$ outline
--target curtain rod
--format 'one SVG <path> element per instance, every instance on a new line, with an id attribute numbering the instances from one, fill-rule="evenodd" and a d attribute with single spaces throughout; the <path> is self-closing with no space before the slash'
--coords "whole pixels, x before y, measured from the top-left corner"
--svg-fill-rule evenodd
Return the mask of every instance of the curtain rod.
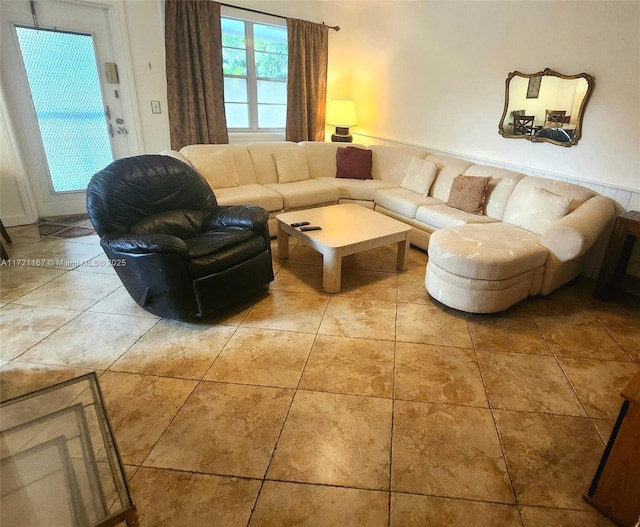
<path id="1" fill-rule="evenodd" d="M 285 19 L 286 17 L 279 15 L 263 11 L 238 6 L 230 4 L 218 2 L 222 6 L 223 6 L 242 10 L 259 14 L 281 18 Z M 337 26 L 328 26 L 328 28 L 336 31 L 340 31 L 340 27 L 336 25 Z M 321 23 L 325 26 L 324 22 Z"/>

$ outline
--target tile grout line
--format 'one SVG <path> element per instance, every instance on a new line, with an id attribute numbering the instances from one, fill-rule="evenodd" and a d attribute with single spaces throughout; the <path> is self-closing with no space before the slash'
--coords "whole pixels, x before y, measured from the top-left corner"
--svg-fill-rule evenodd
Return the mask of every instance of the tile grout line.
<path id="1" fill-rule="evenodd" d="M 519 505 L 519 501 L 508 460 L 502 438 L 497 423 L 496 417 L 494 411 L 493 404 L 488 394 L 486 381 L 480 363 L 475 343 L 472 337 L 472 333 L 469 327 L 469 318 L 467 313 L 465 313 L 465 318 L 472 343 L 472 347 L 480 375 L 492 420 L 504 462 L 507 475 L 509 479 L 510 486 L 521 524 L 524 525 L 524 520 Z"/>
<path id="2" fill-rule="evenodd" d="M 326 303 L 312 343 L 309 348 L 305 362 L 303 366 L 295 388 L 294 388 L 292 397 L 286 412 L 272 451 L 271 455 L 263 476 L 247 522 L 247 527 L 250 525 L 253 516 L 257 507 L 258 502 L 267 479 L 267 475 L 275 457 L 285 426 L 295 400 L 307 365 L 315 344 L 319 335 L 319 330 L 327 310 L 332 295 L 330 295 L 328 300 Z"/>

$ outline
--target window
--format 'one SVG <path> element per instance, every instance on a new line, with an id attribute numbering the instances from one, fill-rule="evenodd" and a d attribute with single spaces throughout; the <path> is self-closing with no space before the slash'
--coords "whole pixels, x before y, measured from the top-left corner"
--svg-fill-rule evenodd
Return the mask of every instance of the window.
<path id="1" fill-rule="evenodd" d="M 288 55 L 287 27 L 222 16 L 221 21 L 222 29 L 224 92 L 227 126 L 230 132 L 256 132 L 281 131 L 285 129 L 286 111 Z"/>

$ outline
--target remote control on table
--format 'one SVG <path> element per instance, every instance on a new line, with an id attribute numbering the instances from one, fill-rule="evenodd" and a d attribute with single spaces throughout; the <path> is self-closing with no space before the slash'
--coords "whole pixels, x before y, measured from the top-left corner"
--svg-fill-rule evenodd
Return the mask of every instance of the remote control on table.
<path id="1" fill-rule="evenodd" d="M 291 227 L 294 228 L 305 226 L 310 224 L 306 221 L 301 221 L 303 222 L 298 222 L 290 224 Z"/>
<path id="2" fill-rule="evenodd" d="M 310 231 L 321 230 L 321 227 L 319 226 L 302 226 L 301 228 L 300 226 L 300 231 Z"/>

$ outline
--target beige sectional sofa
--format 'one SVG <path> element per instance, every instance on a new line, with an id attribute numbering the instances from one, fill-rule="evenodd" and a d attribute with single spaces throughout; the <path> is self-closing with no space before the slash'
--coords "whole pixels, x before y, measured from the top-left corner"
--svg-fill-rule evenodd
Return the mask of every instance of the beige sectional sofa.
<path id="1" fill-rule="evenodd" d="M 371 179 L 336 178 L 336 149 L 357 145 L 307 142 L 298 143 L 281 142 L 241 145 L 191 145 L 179 150 L 161 152 L 190 163 L 208 179 L 220 204 L 252 203 L 268 209 L 270 233 L 276 235 L 276 215 L 280 212 L 353 201 L 411 225 L 410 242 L 429 252 L 424 286 L 431 296 L 448 306 L 468 312 L 485 313 L 503 310 L 531 295 L 545 295 L 599 263 L 606 236 L 616 214 L 614 202 L 584 187 L 555 180 L 530 176 L 501 168 L 474 164 L 459 158 L 435 154 L 417 148 L 371 145 Z M 447 206 L 455 178 L 461 175 L 489 179 L 481 215 Z M 435 178 L 423 193 L 416 191 L 415 182 L 423 173 Z"/>

